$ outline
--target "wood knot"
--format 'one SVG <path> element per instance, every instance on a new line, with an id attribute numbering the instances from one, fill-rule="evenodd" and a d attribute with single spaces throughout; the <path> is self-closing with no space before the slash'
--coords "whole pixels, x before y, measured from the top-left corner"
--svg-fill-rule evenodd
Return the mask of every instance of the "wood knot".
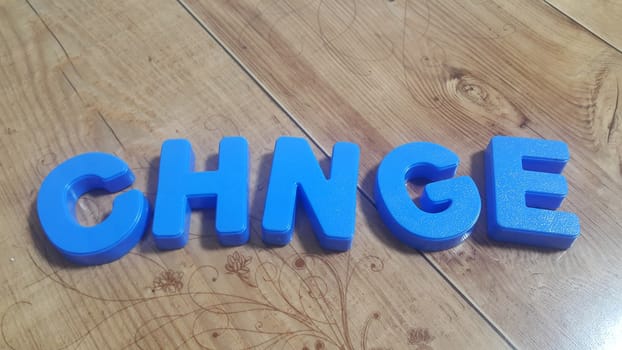
<path id="1" fill-rule="evenodd" d="M 457 92 L 472 102 L 479 105 L 487 105 L 489 98 L 489 93 L 487 89 L 481 84 L 477 82 L 473 79 L 468 77 L 462 77 L 458 82 L 456 88 Z"/>

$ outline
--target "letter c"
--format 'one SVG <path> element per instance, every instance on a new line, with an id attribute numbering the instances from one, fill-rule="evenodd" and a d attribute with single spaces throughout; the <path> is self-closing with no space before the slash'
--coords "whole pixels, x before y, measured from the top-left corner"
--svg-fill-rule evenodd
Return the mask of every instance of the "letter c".
<path id="1" fill-rule="evenodd" d="M 37 200 L 37 211 L 43 229 L 49 240 L 68 260 L 81 265 L 94 265 L 108 263 L 120 258 L 130 251 L 140 240 L 145 230 L 149 211 L 149 203 L 139 190 L 131 190 L 116 197 L 110 215 L 100 223 L 91 227 L 82 226 L 76 221 L 74 209 L 77 201 L 83 194 L 96 189 L 103 189 L 111 193 L 120 191 L 133 183 L 134 176 L 124 161 L 113 155 L 95 152 L 76 156 L 65 161 L 50 172 L 41 185 Z"/>

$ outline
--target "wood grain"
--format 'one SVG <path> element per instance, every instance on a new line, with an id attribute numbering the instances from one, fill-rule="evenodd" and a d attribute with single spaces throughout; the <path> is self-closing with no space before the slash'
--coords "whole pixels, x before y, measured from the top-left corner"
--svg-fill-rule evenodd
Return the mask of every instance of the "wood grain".
<path id="1" fill-rule="evenodd" d="M 319 249 L 305 217 L 301 215 L 293 244 L 282 248 L 265 248 L 258 239 L 258 231 L 274 140 L 283 134 L 304 137 L 304 133 L 282 112 L 178 3 L 165 1 L 89 2 L 5 1 L 0 6 L 0 117 L 3 135 L 0 141 L 0 221 L 2 229 L 0 236 L 0 313 L 1 349 L 101 349 L 249 348 L 266 349 L 504 348 L 511 347 L 479 313 L 440 275 L 424 256 L 400 246 L 386 232 L 370 202 L 362 195 L 359 200 L 356 244 L 349 253 L 329 254 Z M 45 174 L 66 158 L 87 151 L 113 152 L 127 161 L 137 177 L 134 187 L 143 190 L 152 201 L 157 181 L 159 147 L 164 139 L 182 137 L 191 140 L 198 160 L 207 160 L 207 168 L 217 167 L 217 142 L 225 135 L 245 135 L 251 144 L 252 238 L 250 245 L 233 248 L 220 248 L 213 234 L 213 214 L 193 215 L 190 242 L 182 251 L 157 252 L 149 235 L 128 255 L 114 263 L 96 267 L 78 267 L 67 263 L 54 251 L 41 232 L 34 207 L 36 191 Z M 94 194 L 80 200 L 77 210 L 81 223 L 96 224 L 110 211 L 112 195 Z M 319 149 L 313 148 L 320 159 L 324 158 Z"/>
<path id="2" fill-rule="evenodd" d="M 614 0 L 581 1 L 563 0 L 546 0 L 549 4 L 568 16 L 603 40 L 622 52 L 622 29 L 619 24 L 619 20 L 622 16 L 622 2 Z"/>
<path id="3" fill-rule="evenodd" d="M 487 240 L 484 214 L 470 240 L 455 249 L 427 255 L 444 275 L 460 290 L 519 348 L 554 349 L 618 348 L 622 342 L 622 300 L 618 291 L 622 288 L 620 248 L 622 178 L 619 105 L 622 55 L 546 3 L 526 1 L 396 1 L 266 0 L 227 1 L 183 0 L 187 7 L 316 142 L 326 152 L 335 141 L 350 140 L 362 146 L 361 189 L 371 197 L 375 168 L 384 155 L 396 145 L 419 140 L 438 142 L 456 151 L 463 162 L 458 173 L 473 176 L 483 192 L 483 151 L 491 136 L 500 134 L 565 140 L 571 149 L 572 160 L 565 171 L 571 191 L 562 209 L 580 215 L 583 236 L 567 251 L 547 251 L 495 243 Z"/>

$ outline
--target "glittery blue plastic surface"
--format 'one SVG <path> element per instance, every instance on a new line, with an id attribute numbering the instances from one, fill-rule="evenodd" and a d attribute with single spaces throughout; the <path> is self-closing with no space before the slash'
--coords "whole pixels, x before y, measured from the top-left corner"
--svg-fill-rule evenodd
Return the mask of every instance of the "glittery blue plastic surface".
<path id="1" fill-rule="evenodd" d="M 184 139 L 167 140 L 162 145 L 158 188 L 152 229 L 156 245 L 160 249 L 176 249 L 184 247 L 188 240 L 191 209 L 216 208 L 216 231 L 220 244 L 227 246 L 245 244 L 249 238 L 248 190 L 249 156 L 247 141 L 242 137 L 225 137 L 220 142 L 218 171 L 194 172 L 194 155 L 189 142 Z"/>
<path id="2" fill-rule="evenodd" d="M 341 142 L 334 145 L 330 174 L 328 180 L 324 175 L 320 166 L 306 140 L 292 137 L 282 137 L 277 139 L 263 216 L 263 241 L 269 244 L 284 245 L 290 242 L 294 228 L 296 201 L 299 196 L 310 220 L 321 247 L 328 250 L 343 251 L 351 247 L 355 229 L 356 195 L 359 157 L 359 147 L 353 143 Z"/>
<path id="3" fill-rule="evenodd" d="M 559 141 L 498 136 L 491 139 L 486 151 L 486 167 L 488 230 L 489 237 L 495 240 L 549 248 L 568 249 L 580 234 L 579 218 L 574 214 L 555 210 L 560 206 L 568 191 L 567 183 L 561 172 L 570 158 L 568 148 L 565 143 Z"/>
<path id="4" fill-rule="evenodd" d="M 123 256 L 136 245 L 144 233 L 149 211 L 149 205 L 143 194 L 137 190 L 131 190 L 115 197 L 110 215 L 99 224 L 87 227 L 79 224 L 75 217 L 75 204 L 82 194 L 98 189 L 102 189 L 109 192 L 117 192 L 131 185 L 134 180 L 134 176 L 124 161 L 113 155 L 102 153 L 86 153 L 69 159 L 57 166 L 44 180 L 39 191 L 37 201 L 37 210 L 41 225 L 50 242 L 69 260 L 75 263 L 85 265 L 95 265 L 111 262 Z"/>
<path id="5" fill-rule="evenodd" d="M 392 233 L 402 242 L 414 248 L 424 251 L 433 251 L 447 249 L 459 244 L 469 236 L 480 213 L 481 201 L 476 185 L 469 176 L 453 178 L 460 160 L 454 153 L 440 145 L 424 142 L 416 142 L 400 146 L 391 151 L 383 160 L 378 168 L 375 195 L 376 204 L 381 217 Z M 405 188 L 405 181 L 422 178 L 433 182 L 426 185 L 420 199 L 420 208 L 415 204 Z"/>

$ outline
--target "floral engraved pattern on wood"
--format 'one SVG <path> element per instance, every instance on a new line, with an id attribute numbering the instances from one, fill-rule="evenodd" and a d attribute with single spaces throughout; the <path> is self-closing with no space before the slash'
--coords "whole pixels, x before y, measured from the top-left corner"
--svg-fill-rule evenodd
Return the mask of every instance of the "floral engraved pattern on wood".
<path id="1" fill-rule="evenodd" d="M 252 260 L 252 256 L 245 256 L 236 251 L 232 254 L 227 256 L 227 262 L 225 265 L 225 269 L 227 274 L 235 274 L 242 281 L 246 284 L 252 287 L 255 287 L 250 278 L 250 271 L 248 266 Z"/>
<path id="2" fill-rule="evenodd" d="M 164 270 L 154 278 L 153 283 L 152 292 L 157 292 L 155 291 L 161 290 L 167 293 L 177 293 L 181 291 L 183 287 L 183 281 L 182 283 L 183 273 L 182 271 Z"/>
<path id="3" fill-rule="evenodd" d="M 145 349 L 161 347 L 175 349 L 197 348 L 210 349 L 239 349 L 370 350 L 389 349 L 375 346 L 382 343 L 371 330 L 380 331 L 393 325 L 384 320 L 382 311 L 355 308 L 361 301 L 347 299 L 352 279 L 360 279 L 362 274 L 378 273 L 384 270 L 384 260 L 371 254 L 356 260 L 348 254 L 329 256 L 313 254 L 294 254 L 284 257 L 269 249 L 238 249 L 214 258 L 221 264 L 190 265 L 184 275 L 183 265 L 171 270 L 152 256 L 132 252 L 123 260 L 103 269 L 141 266 L 152 270 L 154 274 L 150 276 L 141 274 L 151 286 L 151 293 L 146 296 L 112 296 L 90 284 L 75 285 L 69 266 L 58 268 L 46 264 L 46 259 L 29 253 L 30 261 L 44 275 L 36 283 L 46 282 L 101 306 L 112 305 L 108 311 L 96 316 L 90 324 L 72 337 L 65 337 L 62 344 L 47 344 L 45 334 L 33 344 L 54 349 L 71 349 L 88 348 L 109 337 L 111 328 L 123 322 L 126 337 L 111 338 L 118 343 L 107 345 L 114 348 L 134 348 Z M 32 319 L 32 311 L 37 309 L 37 299 L 16 302 L 2 312 L 0 326 L 2 331 L 20 326 L 25 320 Z M 402 346 L 422 350 L 432 349 L 430 345 L 434 338 L 427 329 L 413 328 L 401 339 Z M 3 338 L 4 345 L 9 348 L 24 348 L 17 338 Z M 141 286 L 142 282 L 126 279 L 115 281 L 120 286 L 125 283 Z M 82 271 L 89 276 L 102 267 Z M 134 317 L 146 314 L 150 317 Z"/>
<path id="4" fill-rule="evenodd" d="M 345 278 L 341 278 L 336 268 L 323 256 L 311 254 L 296 254 L 284 259 L 275 254 L 276 261 L 257 259 L 258 263 L 253 265 L 253 259 L 237 252 L 227 256 L 225 267 L 226 274 L 237 276 L 245 285 L 258 290 L 258 298 L 249 297 L 248 291 L 243 295 L 214 293 L 220 297 L 212 299 L 208 294 L 197 295 L 196 303 L 200 304 L 205 313 L 202 317 L 209 318 L 219 315 L 223 318 L 222 324 L 204 329 L 194 335 L 211 334 L 211 343 L 227 334 L 256 334 L 259 341 L 247 348 L 269 348 L 292 347 L 300 349 L 367 349 L 368 333 L 371 324 L 380 320 L 381 316 L 379 312 L 372 312 L 356 337 L 352 337 L 347 307 L 347 291 L 353 272 L 364 267 L 373 272 L 381 272 L 384 267 L 384 262 L 376 256 L 367 256 L 353 263 Z M 252 319 L 260 314 L 264 318 L 253 324 L 248 324 L 247 320 Z M 194 273 L 190 276 L 189 289 L 192 290 L 192 281 L 195 277 Z M 223 339 L 222 346 L 228 344 Z"/>
<path id="5" fill-rule="evenodd" d="M 415 345 L 417 350 L 430 350 L 433 348 L 429 344 L 435 339 L 430 333 L 428 329 L 422 328 L 415 328 L 409 330 L 408 335 L 408 345 Z"/>

